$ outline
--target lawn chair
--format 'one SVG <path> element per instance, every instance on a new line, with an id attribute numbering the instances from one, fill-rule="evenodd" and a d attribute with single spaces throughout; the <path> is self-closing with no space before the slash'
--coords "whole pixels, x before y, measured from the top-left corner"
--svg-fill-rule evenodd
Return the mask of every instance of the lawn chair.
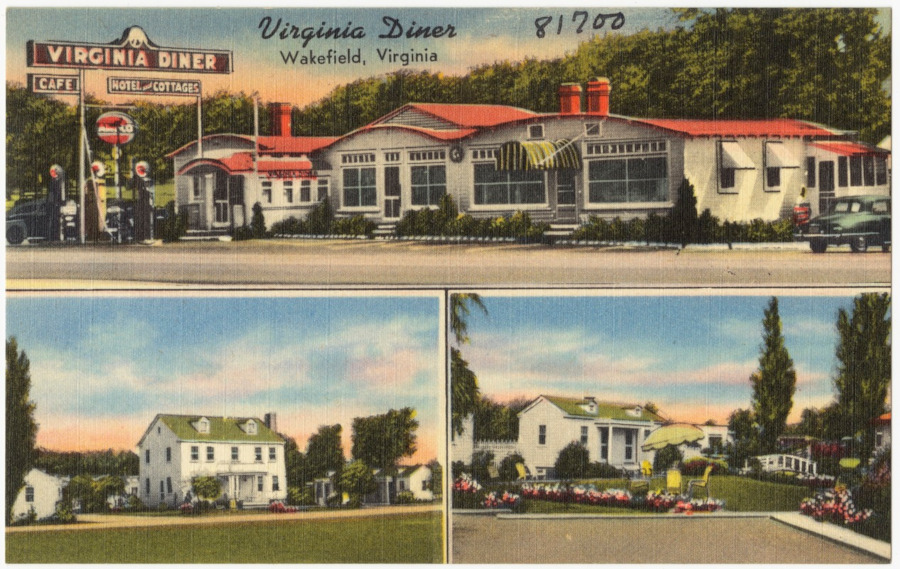
<path id="1" fill-rule="evenodd" d="M 650 486 L 650 480 L 652 476 L 652 464 L 648 461 L 644 461 L 641 463 L 640 476 L 632 479 L 629 485 L 629 489 L 634 496 L 639 492 L 649 492 Z"/>
<path id="2" fill-rule="evenodd" d="M 495 480 L 500 478 L 500 474 L 498 468 L 493 464 L 489 464 L 487 467 L 488 473 L 491 480 Z"/>
<path id="3" fill-rule="evenodd" d="M 688 481 L 688 495 L 690 500 L 693 494 L 693 490 L 695 487 L 704 488 L 706 492 L 707 499 L 709 499 L 709 477 L 713 469 L 712 465 L 707 466 L 701 479 L 696 479 Z"/>
<path id="4" fill-rule="evenodd" d="M 671 494 L 681 494 L 682 481 L 681 472 L 677 468 L 668 470 L 666 476 L 666 491 Z"/>
<path id="5" fill-rule="evenodd" d="M 518 475 L 517 480 L 526 480 L 531 479 L 530 473 L 524 463 L 519 462 L 515 465 Z"/>

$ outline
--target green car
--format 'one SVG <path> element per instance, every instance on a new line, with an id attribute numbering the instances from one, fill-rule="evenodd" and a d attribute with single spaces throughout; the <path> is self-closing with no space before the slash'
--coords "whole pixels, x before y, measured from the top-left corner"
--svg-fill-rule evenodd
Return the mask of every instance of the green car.
<path id="1" fill-rule="evenodd" d="M 880 245 L 886 253 L 891 247 L 891 198 L 887 196 L 851 196 L 837 199 L 833 203 L 830 212 L 811 219 L 808 223 L 798 226 L 795 239 L 808 241 L 811 249 L 814 253 L 823 253 L 829 245 L 849 244 L 853 252 L 865 252 L 869 246 Z"/>

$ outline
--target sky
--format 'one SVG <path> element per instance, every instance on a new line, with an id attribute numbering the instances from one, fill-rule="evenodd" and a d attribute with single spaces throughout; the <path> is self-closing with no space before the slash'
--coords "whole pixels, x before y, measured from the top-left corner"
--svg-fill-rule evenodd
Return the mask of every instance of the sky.
<path id="1" fill-rule="evenodd" d="M 25 84 L 27 69 L 25 63 L 27 40 L 109 43 L 119 39 L 126 28 L 135 25 L 142 26 L 150 40 L 159 46 L 232 50 L 235 72 L 228 76 L 151 73 L 142 76 L 183 79 L 201 78 L 205 94 L 221 89 L 250 94 L 258 90 L 263 101 L 287 102 L 301 107 L 324 97 L 333 87 L 361 78 L 380 75 L 406 68 L 456 75 L 466 73 L 470 68 L 495 61 L 561 57 L 595 34 L 607 32 L 612 24 L 611 18 L 595 32 L 592 25 L 598 15 L 622 12 L 626 20 L 617 33 L 632 33 L 648 28 L 673 27 L 678 21 L 668 9 L 587 7 L 587 25 L 578 33 L 581 16 L 572 21 L 574 9 L 542 8 L 331 8 L 234 8 L 166 9 L 58 8 L 12 8 L 7 13 L 7 79 Z M 263 39 L 264 19 L 269 16 L 272 28 L 280 19 L 283 30 L 289 23 L 301 29 L 311 27 L 363 28 L 366 38 L 314 39 L 303 45 L 304 39 Z M 311 65 L 285 64 L 282 52 L 325 54 L 330 48 L 342 53 L 359 51 L 366 64 Z M 404 34 L 414 26 L 453 26 L 456 37 L 379 39 L 379 35 L 388 35 L 393 25 L 385 25 L 383 18 L 394 18 Z M 106 93 L 106 76 L 135 76 L 134 72 L 94 71 L 86 72 L 87 90 L 108 101 L 122 102 Z M 407 66 L 391 59 L 386 49 L 399 53 L 437 54 L 438 61 L 413 63 Z M 536 18 L 554 16 L 542 38 L 537 37 Z M 32 67 L 31 72 L 61 72 Z M 558 34 L 560 12 L 563 24 Z M 378 50 L 386 55 L 383 62 Z"/>
<path id="2" fill-rule="evenodd" d="M 752 392 L 749 377 L 758 367 L 763 315 L 771 296 L 723 296 L 712 291 L 690 296 L 493 296 L 488 292 L 482 296 L 488 315 L 474 308 L 469 319 L 470 342 L 461 347 L 463 358 L 468 361 L 484 394 L 498 401 L 549 395 L 580 397 L 593 394 L 598 400 L 631 404 L 656 403 L 665 417 L 678 421 L 701 423 L 710 419 L 724 425 L 733 410 L 751 406 Z M 779 291 L 778 298 L 785 343 L 796 368 L 797 382 L 790 422 L 798 421 L 803 408 L 825 406 L 833 400 L 832 379 L 836 368 L 835 349 L 837 343 L 836 320 L 839 307 L 852 312 L 853 294 L 834 296 L 794 296 L 791 291 Z"/>
<path id="3" fill-rule="evenodd" d="M 424 463 L 443 454 L 444 358 L 440 343 L 440 299 L 436 296 L 221 297 L 202 298 L 185 296 L 130 297 L 76 296 L 9 296 L 6 309 L 7 337 L 14 336 L 30 360 L 38 446 L 56 450 L 133 449 L 157 413 L 261 417 L 267 412 L 276 412 L 279 431 L 295 438 L 303 451 L 308 437 L 322 425 L 342 424 L 345 454 L 349 457 L 352 419 L 406 407 L 415 407 L 419 423 L 417 453 L 404 464 Z"/>

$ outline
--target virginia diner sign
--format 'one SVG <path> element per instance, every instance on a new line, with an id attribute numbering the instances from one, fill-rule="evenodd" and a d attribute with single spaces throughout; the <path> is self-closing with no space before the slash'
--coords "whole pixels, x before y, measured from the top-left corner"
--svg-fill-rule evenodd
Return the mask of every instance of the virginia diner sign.
<path id="1" fill-rule="evenodd" d="M 147 71 L 228 74 L 232 72 L 232 51 L 221 50 L 160 47 L 151 42 L 142 28 L 134 26 L 125 30 L 121 38 L 108 44 L 98 44 L 81 42 L 47 41 L 43 42 L 31 40 L 27 41 L 27 66 L 34 67 Z"/>

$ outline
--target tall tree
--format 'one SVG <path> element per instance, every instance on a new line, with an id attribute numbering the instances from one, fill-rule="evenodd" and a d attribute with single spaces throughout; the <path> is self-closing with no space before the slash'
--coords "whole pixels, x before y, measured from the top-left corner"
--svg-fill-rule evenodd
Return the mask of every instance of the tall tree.
<path id="1" fill-rule="evenodd" d="M 729 430 L 734 433 L 734 444 L 727 447 L 729 463 L 732 468 L 742 468 L 746 459 L 757 454 L 759 443 L 757 436 L 757 427 L 754 421 L 753 412 L 749 409 L 738 409 L 729 414 L 728 425 Z"/>
<path id="2" fill-rule="evenodd" d="M 855 298 L 852 316 L 844 309 L 839 310 L 837 324 L 839 341 L 836 352 L 838 363 L 835 383 L 838 399 L 837 403 L 843 418 L 845 433 L 860 441 L 855 455 L 867 462 L 874 447 L 874 430 L 870 422 L 884 412 L 891 375 L 891 347 L 890 343 L 891 323 L 889 314 L 890 298 L 888 294 L 865 293 Z"/>
<path id="3" fill-rule="evenodd" d="M 773 452 L 777 445 L 777 439 L 785 430 L 787 418 L 792 407 L 796 384 L 796 372 L 791 358 L 785 345 L 777 298 L 773 296 L 764 312 L 763 325 L 763 339 L 760 349 L 759 367 L 751 376 L 750 380 L 753 388 L 753 406 L 754 418 L 759 428 L 759 440 L 762 452 Z"/>
<path id="4" fill-rule="evenodd" d="M 329 471 L 340 472 L 344 463 L 344 456 L 341 438 L 342 427 L 339 423 L 331 426 L 320 426 L 317 432 L 310 437 L 307 444 L 306 459 L 309 475 L 313 478 L 324 477 Z"/>
<path id="5" fill-rule="evenodd" d="M 486 316 L 487 310 L 483 302 L 478 294 L 470 293 L 458 293 L 450 295 L 450 329 L 458 346 L 469 342 L 468 329 L 468 318 L 471 313 L 473 307 L 478 307 Z"/>
<path id="6" fill-rule="evenodd" d="M 477 410 L 480 394 L 476 375 L 468 366 L 468 362 L 462 358 L 460 351 L 456 347 L 451 347 L 451 432 L 451 436 L 461 435 L 464 429 L 463 420 Z"/>
<path id="7" fill-rule="evenodd" d="M 359 507 L 364 497 L 377 489 L 372 469 L 363 461 L 357 459 L 348 464 L 343 470 L 340 477 L 340 488 L 349 495 L 349 505 L 352 507 Z"/>
<path id="8" fill-rule="evenodd" d="M 36 437 L 38 426 L 34 419 L 35 404 L 30 399 L 31 378 L 30 373 L 30 362 L 24 351 L 20 352 L 15 337 L 11 337 L 6 344 L 6 456 L 6 523 L 11 521 L 12 506 L 24 484 L 24 478 L 34 463 Z"/>
<path id="9" fill-rule="evenodd" d="M 374 468 L 389 468 L 395 466 L 402 457 L 410 456 L 416 451 L 416 430 L 419 424 L 415 419 L 416 412 L 413 408 L 406 407 L 399 410 L 392 409 L 384 414 L 354 419 L 352 427 L 352 457 Z"/>

